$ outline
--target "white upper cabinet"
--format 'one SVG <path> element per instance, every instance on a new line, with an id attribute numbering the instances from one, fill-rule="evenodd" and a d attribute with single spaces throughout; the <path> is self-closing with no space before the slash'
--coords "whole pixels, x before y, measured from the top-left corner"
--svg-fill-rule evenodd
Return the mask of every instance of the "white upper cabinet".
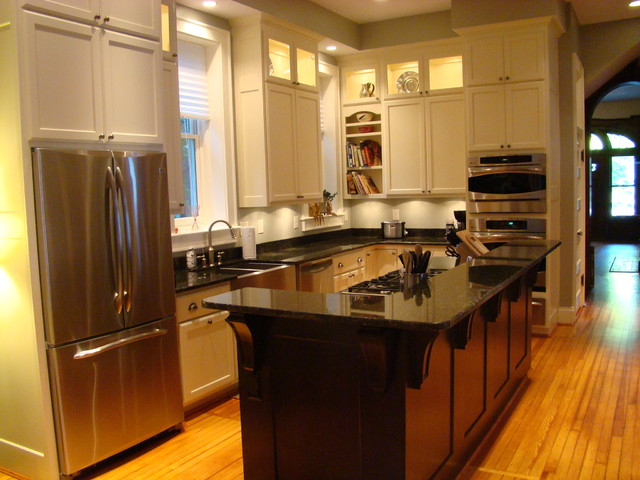
<path id="1" fill-rule="evenodd" d="M 383 156 L 387 159 L 388 169 L 388 184 L 387 193 L 391 195 L 413 195 L 426 193 L 426 170 L 424 137 L 425 133 L 425 104 L 421 98 L 413 98 L 386 103 L 384 119 L 386 123 L 387 139 Z"/>
<path id="2" fill-rule="evenodd" d="M 465 127 L 465 100 L 463 94 L 454 94 L 435 97 L 428 99 L 426 126 L 427 130 L 427 192 L 436 195 L 453 195 L 464 196 L 466 192 L 466 156 Z"/>
<path id="3" fill-rule="evenodd" d="M 238 201 L 239 207 L 263 207 L 274 204 L 299 203 L 321 200 L 323 187 L 319 97 L 317 86 L 317 46 L 308 38 L 261 21 L 260 17 L 233 21 L 233 36 L 237 155 Z"/>
<path id="4" fill-rule="evenodd" d="M 382 64 L 382 70 L 385 84 L 383 96 L 385 99 L 404 98 L 411 96 L 450 93 L 463 87 L 462 47 L 451 47 L 445 50 L 441 49 L 411 49 L 412 53 L 401 55 L 397 53 L 383 59 Z"/>
<path id="5" fill-rule="evenodd" d="M 468 151 L 480 151 L 529 149 L 544 148 L 547 144 L 546 134 L 547 124 L 547 114 L 544 82 L 525 82 L 511 85 L 493 85 L 468 88 L 467 94 Z"/>
<path id="6" fill-rule="evenodd" d="M 465 160 L 466 156 L 464 95 L 460 94 L 423 98 L 415 98 L 385 103 L 385 115 L 387 135 L 386 148 L 386 158 L 388 158 L 388 195 L 419 195 L 423 194 L 463 196 L 465 192 Z"/>
<path id="7" fill-rule="evenodd" d="M 378 69 L 378 62 L 373 60 L 368 64 L 344 67 L 342 68 L 341 83 L 342 100 L 344 105 L 351 104 L 358 104 L 375 102 L 379 102 L 380 96 L 380 85 L 377 73 Z"/>
<path id="8" fill-rule="evenodd" d="M 263 60 L 263 66 L 265 74 L 265 80 L 288 86 L 293 86 L 312 91 L 318 91 L 318 64 L 317 43 L 269 26 L 263 26 L 263 49 L 264 53 Z"/>
<path id="9" fill-rule="evenodd" d="M 164 147 L 167 157 L 167 161 L 170 214 L 184 213 L 184 192 L 182 160 L 181 130 L 179 104 L 178 67 L 176 63 L 171 61 L 163 61 L 163 109 Z"/>
<path id="10" fill-rule="evenodd" d="M 29 94 L 27 98 L 29 114 L 29 139 L 45 139 L 110 142 L 161 143 L 160 110 L 161 53 L 158 42 L 102 29 L 97 27 L 31 12 L 23 11 L 26 54 L 24 61 Z"/>
<path id="11" fill-rule="evenodd" d="M 162 29 L 161 44 L 164 60 L 169 61 L 176 62 L 178 54 L 177 51 L 177 42 L 176 5 L 175 0 L 162 0 L 161 9 L 161 23 Z"/>
<path id="12" fill-rule="evenodd" d="M 541 30 L 495 34 L 487 36 L 470 37 L 466 43 L 465 69 L 467 86 L 483 85 L 538 80 L 544 79 L 547 75 L 545 66 L 547 62 L 546 47 L 546 33 Z"/>
<path id="13" fill-rule="evenodd" d="M 155 39 L 159 39 L 161 35 L 161 15 L 160 0 L 22 0 L 21 6 L 81 21 L 90 22 L 99 26 L 135 34 Z"/>

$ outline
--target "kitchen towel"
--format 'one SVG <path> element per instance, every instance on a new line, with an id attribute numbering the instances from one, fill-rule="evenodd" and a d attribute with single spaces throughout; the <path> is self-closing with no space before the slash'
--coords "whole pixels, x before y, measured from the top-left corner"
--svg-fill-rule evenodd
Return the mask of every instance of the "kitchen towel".
<path id="1" fill-rule="evenodd" d="M 256 246 L 255 227 L 251 226 L 241 227 L 241 241 L 243 257 L 245 259 L 256 259 Z"/>

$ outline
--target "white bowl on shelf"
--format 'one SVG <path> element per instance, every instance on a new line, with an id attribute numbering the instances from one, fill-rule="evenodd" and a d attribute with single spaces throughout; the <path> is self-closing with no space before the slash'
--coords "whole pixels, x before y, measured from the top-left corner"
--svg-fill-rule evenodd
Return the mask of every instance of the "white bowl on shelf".
<path id="1" fill-rule="evenodd" d="M 370 122 L 373 118 L 374 114 L 371 112 L 362 111 L 364 112 L 358 112 L 353 115 L 355 115 L 355 119 L 359 122 Z"/>

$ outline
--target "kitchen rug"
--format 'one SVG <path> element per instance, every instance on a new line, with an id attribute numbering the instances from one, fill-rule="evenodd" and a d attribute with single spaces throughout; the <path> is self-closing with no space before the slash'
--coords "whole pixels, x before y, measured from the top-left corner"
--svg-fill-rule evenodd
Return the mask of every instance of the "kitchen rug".
<path id="1" fill-rule="evenodd" d="M 613 261 L 609 270 L 610 272 L 623 273 L 638 273 L 638 270 L 640 259 L 639 257 L 615 257 Z"/>

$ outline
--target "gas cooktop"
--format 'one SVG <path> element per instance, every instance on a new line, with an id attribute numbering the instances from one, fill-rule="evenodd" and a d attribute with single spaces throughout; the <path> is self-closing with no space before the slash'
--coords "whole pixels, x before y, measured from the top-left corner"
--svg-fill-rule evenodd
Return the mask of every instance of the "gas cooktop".
<path id="1" fill-rule="evenodd" d="M 350 287 L 341 293 L 350 294 L 369 294 L 388 295 L 397 292 L 403 291 L 403 285 L 404 275 L 401 270 L 396 270 L 371 280 L 364 281 Z M 455 267 L 457 259 L 452 257 L 431 257 L 428 268 L 426 273 L 421 275 L 420 279 L 430 278 L 442 272 Z"/>

